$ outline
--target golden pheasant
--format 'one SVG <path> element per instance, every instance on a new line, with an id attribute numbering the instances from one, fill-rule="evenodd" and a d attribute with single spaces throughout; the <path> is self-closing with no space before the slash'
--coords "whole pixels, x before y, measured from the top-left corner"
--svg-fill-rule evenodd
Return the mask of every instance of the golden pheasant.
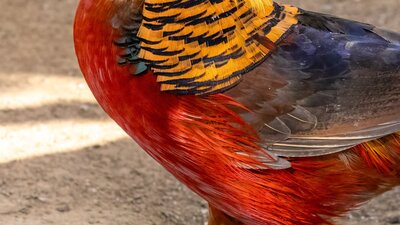
<path id="1" fill-rule="evenodd" d="M 77 10 L 74 31 L 76 53 L 85 79 L 101 106 L 142 148 L 178 179 L 207 201 L 210 207 L 209 225 L 299 225 L 332 224 L 334 219 L 369 199 L 400 184 L 400 126 L 400 34 L 379 29 L 371 25 L 307 11 L 288 5 L 281 5 L 270 0 L 81 0 Z"/>

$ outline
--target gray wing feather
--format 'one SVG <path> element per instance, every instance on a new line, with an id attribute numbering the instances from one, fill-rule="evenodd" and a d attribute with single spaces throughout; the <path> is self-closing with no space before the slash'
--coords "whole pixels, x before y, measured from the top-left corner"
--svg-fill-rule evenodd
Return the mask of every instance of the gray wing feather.
<path id="1" fill-rule="evenodd" d="M 305 157 L 325 155 L 345 150 L 366 141 L 373 140 L 400 130 L 400 38 L 398 34 L 375 29 L 371 26 L 350 21 L 342 20 L 338 24 L 343 27 L 332 32 L 334 18 L 329 17 L 329 26 L 326 30 L 303 24 L 297 26 L 286 42 L 281 43 L 274 54 L 261 65 L 244 76 L 244 80 L 238 86 L 227 93 L 252 110 L 251 112 L 242 113 L 243 118 L 251 124 L 258 132 L 261 139 L 261 144 L 268 151 L 280 156 L 295 157 Z"/>

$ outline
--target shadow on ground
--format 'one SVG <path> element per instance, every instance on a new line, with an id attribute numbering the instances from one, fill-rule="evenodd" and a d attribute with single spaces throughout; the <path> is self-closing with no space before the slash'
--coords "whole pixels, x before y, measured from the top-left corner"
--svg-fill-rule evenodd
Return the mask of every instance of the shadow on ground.
<path id="1" fill-rule="evenodd" d="M 181 185 L 171 176 L 155 163 L 129 139 L 123 139 L 104 145 L 98 145 L 68 153 L 44 156 L 32 159 L 7 163 L 0 165 L 0 220 L 2 224 L 27 224 L 32 225 L 55 224 L 59 225 L 82 224 L 96 224 L 119 225 L 129 224 L 152 225 L 156 224 L 171 225 L 203 224 L 206 216 L 205 204 L 186 188 Z"/>

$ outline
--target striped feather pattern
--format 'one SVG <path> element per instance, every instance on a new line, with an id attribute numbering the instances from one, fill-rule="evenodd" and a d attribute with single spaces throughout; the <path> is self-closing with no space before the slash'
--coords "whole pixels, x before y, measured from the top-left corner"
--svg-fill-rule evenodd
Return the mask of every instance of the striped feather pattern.
<path id="1" fill-rule="evenodd" d="M 270 53 L 271 49 L 260 43 L 258 37 L 266 37 L 263 41 L 267 40 L 272 45 L 280 40 L 290 27 L 298 21 L 293 17 L 299 12 L 297 8 L 289 6 L 281 6 L 265 0 L 264 7 L 258 10 L 252 7 L 255 3 L 245 0 L 233 1 L 211 0 L 168 0 L 164 2 L 147 0 L 144 4 L 142 15 L 143 19 L 136 35 L 141 39 L 138 55 L 157 76 L 157 81 L 161 83 L 161 90 L 170 91 L 177 94 L 211 94 L 231 88 L 241 80 L 241 75 L 254 67 Z"/>

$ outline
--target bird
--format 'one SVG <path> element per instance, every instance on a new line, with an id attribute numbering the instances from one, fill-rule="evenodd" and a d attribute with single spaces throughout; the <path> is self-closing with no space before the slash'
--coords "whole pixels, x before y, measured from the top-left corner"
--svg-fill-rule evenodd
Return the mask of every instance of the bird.
<path id="1" fill-rule="evenodd" d="M 400 34 L 364 23 L 310 11 L 268 0 L 80 0 L 75 16 L 74 29 L 75 50 L 81 70 L 88 85 L 100 105 L 109 116 L 154 159 L 176 178 L 209 203 L 209 225 L 302 225 L 333 224 L 346 213 L 378 195 L 400 185 Z"/>

